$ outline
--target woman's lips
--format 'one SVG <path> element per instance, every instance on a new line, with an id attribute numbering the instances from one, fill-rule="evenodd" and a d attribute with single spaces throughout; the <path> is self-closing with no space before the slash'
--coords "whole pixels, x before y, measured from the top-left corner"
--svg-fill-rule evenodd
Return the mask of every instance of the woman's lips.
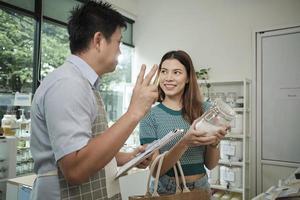
<path id="1" fill-rule="evenodd" d="M 170 90 L 171 89 L 175 88 L 177 86 L 173 84 L 164 84 L 164 86 L 165 88 Z"/>

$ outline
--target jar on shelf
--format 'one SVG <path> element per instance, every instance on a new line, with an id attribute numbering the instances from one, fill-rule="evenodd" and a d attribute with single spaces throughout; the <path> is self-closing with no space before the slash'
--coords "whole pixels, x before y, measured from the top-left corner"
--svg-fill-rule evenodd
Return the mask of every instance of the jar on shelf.
<path id="1" fill-rule="evenodd" d="M 227 193 L 223 195 L 220 199 L 221 200 L 230 200 L 232 198 L 233 194 L 231 193 Z"/>
<path id="2" fill-rule="evenodd" d="M 237 193 L 233 194 L 233 197 L 230 199 L 233 200 L 242 200 L 242 195 Z"/>
<path id="3" fill-rule="evenodd" d="M 243 106 L 244 108 L 244 97 L 243 96 L 239 96 L 238 98 L 237 96 L 236 103 L 236 107 L 242 108 Z"/>
<path id="4" fill-rule="evenodd" d="M 223 191 L 218 191 L 216 192 L 212 195 L 215 200 L 220 200 L 222 196 L 223 196 L 225 192 Z"/>
<path id="5" fill-rule="evenodd" d="M 236 114 L 234 120 L 232 120 L 231 125 L 230 123 L 231 127 L 230 132 L 234 134 L 242 134 L 243 132 L 243 114 L 239 113 L 240 114 Z"/>
<path id="6" fill-rule="evenodd" d="M 3 130 L 4 135 L 7 136 L 14 136 L 16 133 L 17 126 L 17 122 L 16 115 L 12 114 L 5 114 L 2 119 L 1 122 L 1 127 Z"/>
<path id="7" fill-rule="evenodd" d="M 226 97 L 224 92 L 216 92 L 216 98 L 218 98 L 225 102 L 226 102 Z"/>
<path id="8" fill-rule="evenodd" d="M 226 98 L 226 103 L 227 103 L 232 107 L 236 107 L 236 100 L 237 96 L 236 92 L 228 92 Z"/>
<path id="9" fill-rule="evenodd" d="M 212 92 L 208 93 L 207 92 L 207 97 L 209 100 L 210 101 L 214 101 L 216 98 L 216 94 Z"/>

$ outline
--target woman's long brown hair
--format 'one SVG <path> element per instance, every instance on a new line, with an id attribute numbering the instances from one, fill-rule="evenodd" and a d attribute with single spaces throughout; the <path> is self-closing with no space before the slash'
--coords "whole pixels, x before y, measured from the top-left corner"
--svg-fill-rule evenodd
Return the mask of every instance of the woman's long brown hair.
<path id="1" fill-rule="evenodd" d="M 185 52 L 181 50 L 176 50 L 178 51 L 170 51 L 165 54 L 162 58 L 159 65 L 159 72 L 160 74 L 162 63 L 166 60 L 171 59 L 175 59 L 179 61 L 185 68 L 187 72 L 188 79 L 188 83 L 186 83 L 184 90 L 184 92 L 182 98 L 182 112 L 183 118 L 189 122 L 191 124 L 197 118 L 203 114 L 202 101 L 202 97 L 200 91 L 200 89 L 198 85 L 195 70 L 192 61 L 189 55 Z M 159 85 L 158 90 L 159 94 L 158 101 L 161 102 L 165 99 L 165 94 Z"/>

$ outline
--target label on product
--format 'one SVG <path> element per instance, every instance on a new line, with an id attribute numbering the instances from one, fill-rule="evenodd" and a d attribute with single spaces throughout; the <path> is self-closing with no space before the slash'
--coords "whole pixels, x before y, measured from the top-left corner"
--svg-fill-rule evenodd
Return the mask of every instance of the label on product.
<path id="1" fill-rule="evenodd" d="M 224 175 L 223 179 L 226 181 L 230 181 L 231 182 L 235 181 L 235 176 L 234 172 L 230 171 L 226 171 L 226 173 L 224 173 Z"/>
<path id="2" fill-rule="evenodd" d="M 234 156 L 235 154 L 235 146 L 229 145 L 224 145 L 224 146 L 223 150 L 225 155 L 227 155 Z"/>
<path id="3" fill-rule="evenodd" d="M 195 129 L 198 130 L 204 131 L 208 134 L 206 135 L 213 135 L 222 128 L 218 126 L 215 126 L 215 125 L 208 123 L 210 122 L 206 122 L 204 119 L 202 120 L 197 123 L 196 122 Z"/>

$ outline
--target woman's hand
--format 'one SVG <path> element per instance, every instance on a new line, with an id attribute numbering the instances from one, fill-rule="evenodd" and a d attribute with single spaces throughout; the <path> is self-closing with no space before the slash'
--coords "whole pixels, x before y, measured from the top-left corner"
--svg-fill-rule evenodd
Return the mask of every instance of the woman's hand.
<path id="1" fill-rule="evenodd" d="M 219 130 L 212 134 L 208 135 L 207 136 L 207 132 L 204 131 L 206 130 L 195 130 L 195 121 L 191 126 L 190 128 L 180 141 L 184 146 L 189 147 L 204 145 L 211 145 L 215 146 L 216 145 L 224 138 L 227 133 L 227 130 L 229 130 L 230 126 L 225 126 L 220 128 Z"/>
<path id="2" fill-rule="evenodd" d="M 230 128 L 230 126 L 224 126 L 222 127 L 217 131 L 213 134 L 216 138 L 214 143 L 209 144 L 213 146 L 213 147 L 217 146 L 220 142 L 226 135 L 228 132 L 227 132 Z"/>
<path id="3" fill-rule="evenodd" d="M 208 145 L 213 143 L 217 141 L 217 136 L 212 135 L 208 136 L 206 133 L 206 132 L 201 131 L 192 129 L 189 129 L 185 135 L 184 135 L 180 141 L 183 145 L 187 147 L 191 147 L 203 145 Z"/>
<path id="4" fill-rule="evenodd" d="M 132 152 L 131 151 L 132 157 L 133 158 L 139 154 L 140 153 L 144 152 L 146 148 L 147 144 L 139 146 Z M 151 156 L 147 158 L 140 163 L 135 167 L 140 168 L 142 168 L 143 169 L 148 167 L 151 161 Z"/>

